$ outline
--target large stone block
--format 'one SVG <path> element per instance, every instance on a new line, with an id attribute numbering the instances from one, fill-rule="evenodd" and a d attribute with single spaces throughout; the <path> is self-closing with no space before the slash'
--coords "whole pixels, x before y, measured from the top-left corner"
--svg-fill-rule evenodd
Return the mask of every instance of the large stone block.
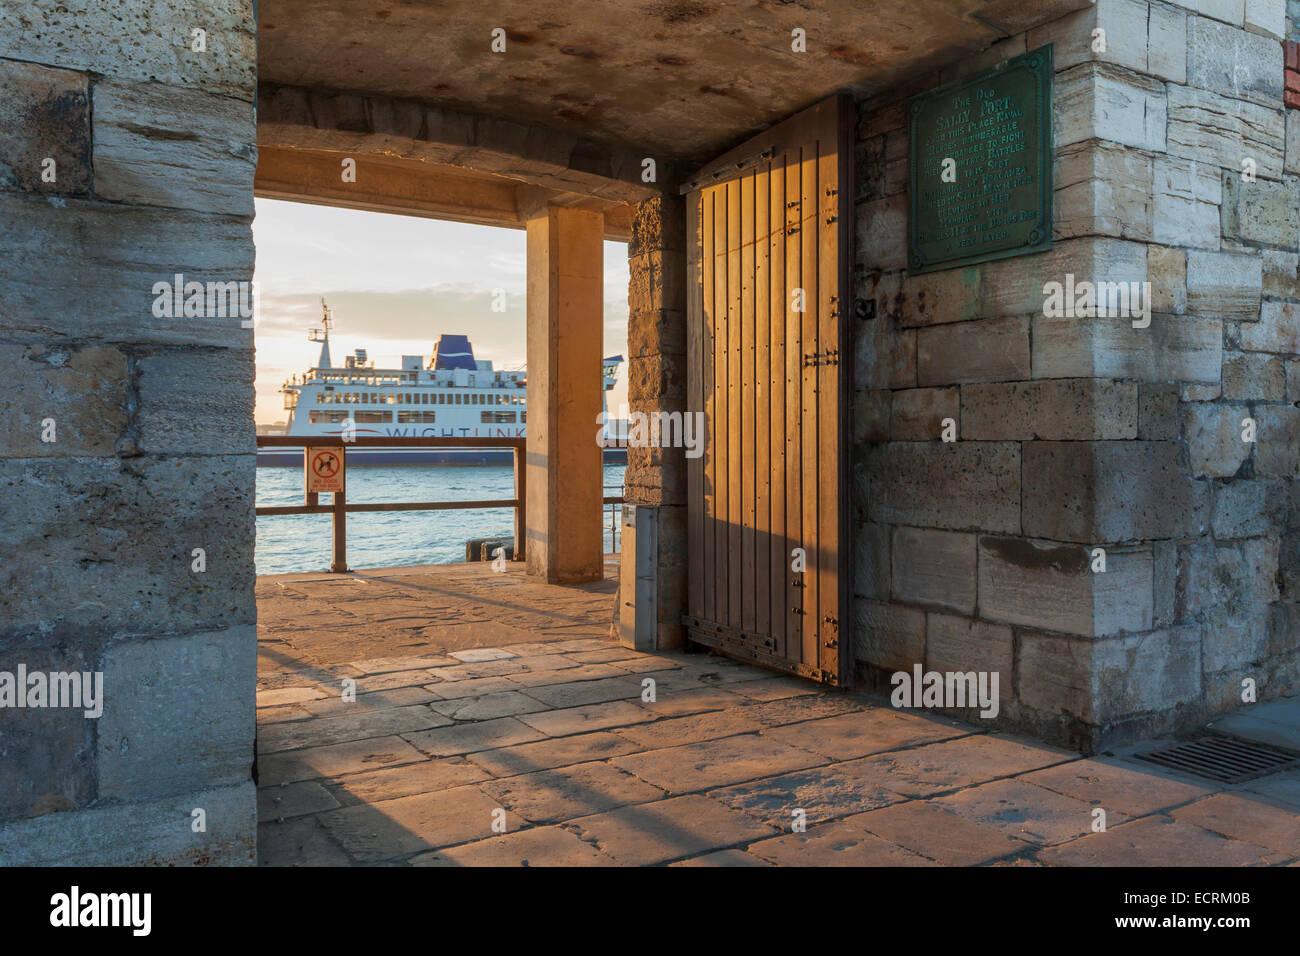
<path id="1" fill-rule="evenodd" d="M 1048 252 L 985 263 L 981 267 L 983 274 L 981 300 L 983 314 L 990 317 L 1042 315 L 1047 299 L 1046 282 L 1066 283 L 1068 276 L 1073 275 L 1076 282 L 1145 282 L 1148 276 L 1147 244 L 1107 238 L 1091 237 L 1060 241 Z"/>
<path id="2" fill-rule="evenodd" d="M 1092 139 L 1098 139 L 1155 152 L 1164 152 L 1166 144 L 1167 103 L 1164 84 L 1148 77 L 1123 71 L 1105 64 L 1086 63 L 1057 74 L 1054 94 L 1053 141 L 1057 147 Z"/>
<path id="3" fill-rule="evenodd" d="M 1023 444 L 1024 470 L 1023 530 L 1026 535 L 1049 540 L 1093 544 L 1181 537 L 1203 533 L 1208 523 L 1208 488 L 1186 474 L 1177 442 L 1106 441 L 1102 442 L 1031 442 Z"/>
<path id="4" fill-rule="evenodd" d="M 1054 236 L 1058 239 L 1100 235 L 1131 239 L 1148 240 L 1152 238 L 1152 158 L 1147 154 L 1100 141 L 1093 140 L 1065 147 L 1056 153 L 1054 169 Z"/>
<path id="5" fill-rule="evenodd" d="M 976 591 L 975 535 L 926 529 L 901 527 L 893 531 L 891 587 L 893 596 L 899 601 L 928 605 L 969 614 L 974 611 Z"/>
<path id="6" fill-rule="evenodd" d="M 1267 297 L 1290 298 L 1300 298 L 1300 255 L 1290 252 L 1275 250 L 1261 250 L 1260 254 L 1263 264 L 1263 294 Z"/>
<path id="7" fill-rule="evenodd" d="M 982 274 L 979 265 L 913 276 L 909 275 L 896 285 L 892 300 L 877 303 L 878 316 L 882 309 L 895 315 L 901 327 L 923 326 L 965 321 L 980 318 L 982 309 Z"/>
<path id="8" fill-rule="evenodd" d="M 686 299 L 685 257 L 677 250 L 664 251 L 654 250 L 629 259 L 629 287 L 628 291 L 629 311 L 639 313 L 662 309 L 676 309 L 684 306 Z"/>
<path id="9" fill-rule="evenodd" d="M 651 251 L 676 250 L 681 251 L 687 249 L 686 222 L 686 198 L 665 193 L 637 203 L 628 248 L 629 259 Z"/>
<path id="10" fill-rule="evenodd" d="M 1178 628 L 1099 641 L 1028 632 L 1020 632 L 1018 686 L 1022 703 L 1046 713 L 1063 713 L 1098 727 L 1131 715 L 1169 710 L 1195 702 L 1200 697 L 1199 632 L 1194 628 Z"/>
<path id="11" fill-rule="evenodd" d="M 970 384 L 961 389 L 961 437 L 966 440 L 1083 440 L 1136 438 L 1138 422 L 1138 393 L 1136 384 L 1089 379 L 1063 379 L 1009 384 Z"/>
<path id="12" fill-rule="evenodd" d="M 1251 445 L 1243 440 L 1243 420 L 1249 416 L 1246 406 L 1195 403 L 1186 405 L 1184 413 L 1189 457 L 1193 474 L 1199 477 L 1231 477 L 1237 474 L 1245 460 L 1250 456 Z"/>
<path id="13" fill-rule="evenodd" d="M 892 443 L 874 450 L 867 461 L 868 485 L 867 502 L 870 519 L 884 523 L 963 530 L 978 530 L 1017 533 L 1020 525 L 1020 446 L 1014 442 L 963 442 L 951 443 Z"/>
<path id="14" fill-rule="evenodd" d="M 854 393 L 854 407 L 853 420 L 855 444 L 888 440 L 893 393 L 888 389 L 877 389 L 857 388 Z"/>
<path id="15" fill-rule="evenodd" d="M 16 458 L 89 456 L 112 456 L 128 422 L 129 380 L 127 356 L 117 348 L 93 346 L 74 347 L 0 344 L 0 362 L 9 377 L 10 387 L 0 393 L 0 419 L 8 424 L 0 435 L 0 456 Z"/>
<path id="16" fill-rule="evenodd" d="M 1148 280 L 1151 284 L 1151 303 L 1153 312 L 1178 315 L 1185 314 L 1187 310 L 1186 267 L 1186 254 L 1185 250 L 1156 245 L 1148 245 Z"/>
<path id="17" fill-rule="evenodd" d="M 1179 387 L 1172 383 L 1152 383 L 1140 385 L 1138 432 L 1137 437 L 1144 441 L 1171 441 L 1179 438 Z"/>
<path id="18" fill-rule="evenodd" d="M 890 529 L 884 525 L 864 521 L 855 523 L 854 540 L 855 572 L 854 595 L 888 602 L 890 591 Z"/>
<path id="19" fill-rule="evenodd" d="M 1276 39 L 1249 33 L 1209 19 L 1198 17 L 1189 20 L 1187 31 L 1187 82 L 1191 86 L 1269 107 L 1275 106 L 1282 98 L 1283 69 L 1282 48 Z"/>
<path id="20" fill-rule="evenodd" d="M 186 793 L 207 787 L 239 784 L 250 779 L 255 731 L 256 689 L 256 628 L 243 626 L 220 631 L 122 642 L 112 645 L 104 655 L 105 705 L 96 733 L 99 797 L 124 801 Z"/>
<path id="21" fill-rule="evenodd" d="M 1203 538 L 1179 544 L 1177 594 L 1179 621 L 1215 620 L 1221 624 L 1243 625 L 1258 620 L 1262 608 L 1278 600 L 1279 594 L 1277 580 L 1280 550 L 1280 539 L 1263 537 L 1224 542 Z"/>
<path id="22" fill-rule="evenodd" d="M 195 627 L 217 628 L 253 623 L 254 455 L 224 457 L 31 459 L 0 461 L 0 499 L 9 504 L 0 518 L 0 551 L 8 556 L 0 566 L 0 637 L 59 627 L 78 627 L 92 632 L 125 630 L 138 634 L 171 631 L 180 620 Z M 205 549 L 206 571 L 192 571 L 195 548 Z"/>
<path id="23" fill-rule="evenodd" d="M 1141 73 L 1148 72 L 1148 4 L 1142 0 L 1096 0 L 1089 7 L 1030 30 L 1027 39 L 1027 48 L 1034 49 L 1050 43 L 1054 45 L 1054 67 L 1059 72 L 1086 62 L 1105 62 Z M 1093 29 L 1104 29 L 1107 40 L 1105 52 L 1094 49 Z"/>
<path id="24" fill-rule="evenodd" d="M 1187 253 L 1187 277 L 1188 311 L 1192 313 L 1253 320 L 1259 317 L 1263 283 L 1263 265 L 1259 254 L 1241 254 L 1192 250 Z"/>
<path id="25" fill-rule="evenodd" d="M 1292 174 L 1300 174 L 1300 111 L 1290 110 L 1286 112 L 1285 123 L 1285 172 Z"/>
<path id="26" fill-rule="evenodd" d="M 44 62 L 108 76 L 191 87 L 252 102 L 256 84 L 256 25 L 253 0 L 155 0 L 147 4 L 103 4 L 93 0 L 72 0 L 60 3 L 0 4 L 0 57 Z M 205 51 L 195 51 L 194 29 L 204 30 Z"/>
<path id="27" fill-rule="evenodd" d="M 1284 40 L 1287 35 L 1287 0 L 1245 0 L 1244 25 L 1246 30 L 1277 40 Z"/>
<path id="28" fill-rule="evenodd" d="M 107 203 L 0 193 L 0 245 L 6 252 L 0 259 L 0 331 L 30 333 L 50 339 L 100 337 L 124 341 L 198 344 L 247 349 L 252 347 L 252 328 L 243 328 L 238 314 L 212 318 L 155 316 L 155 283 L 173 284 L 178 273 L 188 282 L 238 282 L 252 279 L 254 251 L 249 223 L 239 219 L 174 210 L 162 216 L 156 209 Z"/>
<path id="29" fill-rule="evenodd" d="M 159 351 L 136 360 L 136 423 L 139 448 L 145 452 L 168 454 L 252 454 L 256 451 L 253 421 L 253 395 L 254 363 L 252 351 L 232 350 Z M 208 383 L 201 389 L 194 387 L 197 382 Z"/>
<path id="30" fill-rule="evenodd" d="M 1153 238 L 1158 243 L 1218 250 L 1220 246 L 1220 204 L 1223 199 L 1219 167 L 1170 156 L 1162 155 L 1155 158 L 1153 168 L 1154 185 L 1151 200 L 1153 207 Z"/>
<path id="31" fill-rule="evenodd" d="M 854 601 L 855 627 L 855 659 L 886 670 L 911 672 L 913 664 L 925 662 L 925 613 L 919 610 L 883 603 L 859 599 Z"/>
<path id="32" fill-rule="evenodd" d="M 95 193 L 103 198 L 134 204 L 171 207 L 228 215 L 253 216 L 253 181 L 256 164 L 256 121 L 251 102 L 153 83 L 135 83 L 105 80 L 94 88 L 94 141 Z"/>
<path id="33" fill-rule="evenodd" d="M 1300 353 L 1300 304 L 1266 300 L 1261 304 L 1260 321 L 1241 326 L 1241 348 L 1246 351 L 1276 353 Z"/>
<path id="34" fill-rule="evenodd" d="M 857 205 L 857 259 L 866 268 L 876 270 L 900 269 L 906 267 L 907 215 L 906 195 L 900 194 L 891 197 Z"/>
<path id="35" fill-rule="evenodd" d="M 1245 9 L 1246 0 L 1168 0 L 1170 2 L 1199 14 L 1204 17 L 1208 17 L 1241 27 L 1244 23 Z"/>
<path id="36" fill-rule="evenodd" d="M 999 675 L 999 696 L 1006 701 L 1015 696 L 1013 636 L 1011 627 L 939 613 L 929 613 L 927 617 L 926 652 L 925 669 L 945 673 L 974 671 Z"/>
<path id="37" fill-rule="evenodd" d="M 252 780 L 234 786 L 197 789 L 188 794 L 86 810 L 57 813 L 0 825 L 0 859 L 13 866 L 205 866 L 256 865 L 257 797 Z M 205 810 L 207 831 L 195 833 L 192 827 L 194 809 Z"/>
<path id="38" fill-rule="evenodd" d="M 86 717 L 87 710 L 94 715 L 95 707 L 68 707 L 20 708 L 8 706 L 0 709 L 0 746 L 4 767 L 5 785 L 0 788 L 0 820 L 36 816 L 88 806 L 96 797 L 95 739 L 97 716 Z M 0 636 L 0 669 L 14 674 L 20 665 L 25 665 L 28 674 L 43 673 L 94 674 L 99 668 L 100 642 L 72 632 L 33 632 Z"/>
<path id="39" fill-rule="evenodd" d="M 1283 401 L 1286 397 L 1286 384 L 1284 362 L 1279 357 L 1262 353 L 1234 353 L 1225 353 L 1223 369 L 1223 397 L 1228 400 L 1249 401 Z"/>
<path id="40" fill-rule="evenodd" d="M 1192 87 L 1170 85 L 1168 92 L 1168 153 L 1214 166 L 1241 171 L 1243 158 L 1255 159 L 1257 176 L 1276 179 L 1282 175 L 1285 120 L 1281 108 L 1270 108 Z"/>
<path id="41" fill-rule="evenodd" d="M 1088 546 L 1022 539 L 985 536 L 979 539 L 979 609 L 982 618 L 1053 631 L 1089 636 L 1103 636 L 1150 629 L 1153 617 L 1153 559 L 1151 546 L 1105 548 L 1105 572 L 1094 572 L 1092 549 Z"/>
<path id="42" fill-rule="evenodd" d="M 1286 488 L 1281 480 L 1235 480 L 1215 484 L 1214 491 L 1212 526 L 1214 537 L 1223 541 L 1239 538 L 1262 536 L 1284 526 L 1287 504 Z"/>
<path id="43" fill-rule="evenodd" d="M 1224 171 L 1223 176 L 1223 200 L 1221 224 L 1223 237 L 1251 247 L 1262 245 L 1278 246 L 1290 252 L 1300 246 L 1300 179 L 1289 177 L 1280 182 L 1257 179 L 1253 182 L 1244 182 L 1239 173 Z"/>
<path id="44" fill-rule="evenodd" d="M 85 195 L 89 194 L 92 175 L 91 166 L 88 80 L 86 74 L 9 60 L 0 60 L 0 189 L 18 189 L 64 195 Z"/>
<path id="45" fill-rule="evenodd" d="M 1289 478 L 1300 478 L 1300 409 L 1292 405 L 1269 405 L 1256 408 L 1257 430 L 1257 441 L 1255 453 L 1256 474 Z"/>
<path id="46" fill-rule="evenodd" d="M 944 419 L 951 419 L 955 426 L 959 417 L 959 393 L 957 388 L 919 388 L 902 390 L 892 393 L 889 436 L 894 441 L 927 441 L 941 439 Z"/>
<path id="47" fill-rule="evenodd" d="M 1148 65 L 1147 72 L 1159 78 L 1177 84 L 1186 83 L 1187 55 L 1187 15 L 1181 11 L 1156 3 L 1148 4 L 1149 16 L 1147 35 L 1148 43 Z"/>
<path id="48" fill-rule="evenodd" d="M 1210 318 L 1153 314 L 1150 328 L 1132 328 L 1132 320 L 1125 318 L 1083 319 L 1035 317 L 1033 324 L 1033 378 L 1120 378 L 1154 381 L 1219 382 L 1223 347 L 1221 320 Z"/>
<path id="49" fill-rule="evenodd" d="M 858 330 L 855 341 L 855 370 L 858 383 L 870 388 L 913 388 L 917 383 L 916 331 L 891 329 L 883 319 L 878 318 L 870 323 L 868 328 Z"/>
<path id="50" fill-rule="evenodd" d="M 924 328 L 917 331 L 917 383 L 922 386 L 945 385 L 976 382 L 1014 381 L 1028 378 L 1030 373 L 1029 319 L 1023 316 L 1000 319 L 990 319 Z"/>

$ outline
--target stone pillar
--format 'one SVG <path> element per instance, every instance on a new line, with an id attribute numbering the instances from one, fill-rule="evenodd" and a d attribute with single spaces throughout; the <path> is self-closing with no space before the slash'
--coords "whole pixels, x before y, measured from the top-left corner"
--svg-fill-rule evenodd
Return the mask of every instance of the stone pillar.
<path id="1" fill-rule="evenodd" d="M 249 2 L 199 0 L 161 13 L 154 5 L 0 4 L 0 281 L 0 345 L 8 402 L 0 449 L 0 672 L 70 672 L 102 676 L 102 695 L 87 718 L 83 705 L 0 710 L 5 785 L 0 788 L 0 859 L 11 864 L 252 864 L 255 858 L 256 804 L 252 779 L 255 697 L 253 334 L 237 314 L 238 283 L 251 279 L 254 254 L 250 227 L 255 156 L 255 20 Z M 204 288 L 188 312 L 168 309 L 177 275 Z M 235 283 L 235 310 L 215 315 L 206 283 Z M 203 50 L 195 50 L 193 29 L 205 30 Z"/>
<path id="2" fill-rule="evenodd" d="M 602 399 L 603 285 L 603 217 L 600 213 L 549 205 L 527 220 L 527 394 L 529 418 L 527 432 L 527 572 L 551 583 L 564 584 L 601 580 L 603 573 L 602 496 L 602 455 L 597 440 Z"/>
<path id="3" fill-rule="evenodd" d="M 629 251 L 629 401 L 631 413 L 653 414 L 686 412 L 686 252 L 685 201 L 681 196 L 665 194 L 638 204 Z M 658 622 L 658 646 L 662 649 L 678 648 L 685 642 L 680 617 L 685 610 L 687 581 L 686 468 L 685 449 L 640 447 L 629 448 L 624 491 L 629 502 L 659 507 L 659 605 L 654 611 Z M 628 591 L 632 582 L 622 582 L 621 587 Z"/>

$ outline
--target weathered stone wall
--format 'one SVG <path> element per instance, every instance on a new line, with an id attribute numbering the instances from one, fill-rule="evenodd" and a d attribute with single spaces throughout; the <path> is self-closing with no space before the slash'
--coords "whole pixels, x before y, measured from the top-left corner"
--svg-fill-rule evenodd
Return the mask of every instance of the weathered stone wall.
<path id="1" fill-rule="evenodd" d="M 861 679 L 887 692 L 889 674 L 913 669 L 1000 672 L 1001 722 L 1085 751 L 1184 727 L 1242 703 L 1242 680 L 1253 679 L 1261 699 L 1300 690 L 1300 293 L 1300 112 L 1283 109 L 1285 8 L 1281 0 L 1098 0 L 1096 6 L 1000 42 L 983 55 L 859 105 L 857 294 L 875 305 L 874 317 L 858 323 L 855 397 L 856 637 Z M 902 96 L 955 80 L 1047 43 L 1054 43 L 1054 247 L 1050 252 L 916 276 L 905 271 L 907 146 Z M 1043 285 L 1069 273 L 1079 281 L 1150 281 L 1154 314 L 1149 329 L 1134 328 L 1128 318 L 1048 318 Z M 949 417 L 959 425 L 956 443 L 940 441 L 940 422 Z M 1091 570 L 1095 548 L 1106 549 L 1106 573 Z M 1242 442 L 1247 417 L 1257 423 L 1258 441 Z M 1093 29 L 1106 30 L 1106 51 L 1093 51 Z M 1245 160 L 1254 161 L 1255 181 L 1242 178 Z"/>
<path id="2" fill-rule="evenodd" d="M 44 1 L 0 6 L 0 352 L 6 373 L 0 412 L 0 670 L 103 672 L 103 716 L 86 719 L 80 709 L 0 709 L 0 863 L 253 863 L 256 821 L 253 762 L 255 688 L 253 342 L 240 317 L 156 316 L 154 283 L 250 281 L 253 265 L 251 223 L 255 146 L 255 28 L 251 0 L 180 0 L 130 5 Z M 205 571 L 194 571 L 194 549 L 204 549 Z M 196 833 L 195 809 L 205 812 L 205 829 Z M 204 31 L 205 50 L 195 50 L 195 29 Z"/>
<path id="3" fill-rule="evenodd" d="M 685 199 L 677 195 L 667 193 L 638 204 L 629 250 L 628 397 L 631 412 L 648 414 L 684 412 L 686 405 L 686 248 Z M 680 618 L 686 607 L 687 534 L 686 529 L 686 461 L 684 448 L 630 447 L 625 478 L 625 495 L 627 502 L 659 507 L 659 603 L 656 610 L 659 649 L 679 648 L 685 642 Z M 623 598 L 616 601 L 616 615 Z"/>

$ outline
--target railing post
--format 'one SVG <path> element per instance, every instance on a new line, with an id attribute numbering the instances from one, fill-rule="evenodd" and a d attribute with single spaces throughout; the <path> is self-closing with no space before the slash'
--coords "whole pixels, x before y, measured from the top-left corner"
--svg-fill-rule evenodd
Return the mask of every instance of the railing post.
<path id="1" fill-rule="evenodd" d="M 346 502 L 345 491 L 341 490 L 332 494 L 333 556 L 330 571 L 334 573 L 344 573 L 348 571 L 346 555 Z M 346 448 L 340 448 L 344 457 L 342 472 L 346 484 Z"/>
<path id="2" fill-rule="evenodd" d="M 518 561 L 526 561 L 526 536 L 527 532 L 526 505 L 527 496 L 526 481 L 527 470 L 526 463 L 526 447 L 521 440 L 514 445 L 514 490 L 517 503 L 515 510 L 515 539 L 514 558 Z"/>

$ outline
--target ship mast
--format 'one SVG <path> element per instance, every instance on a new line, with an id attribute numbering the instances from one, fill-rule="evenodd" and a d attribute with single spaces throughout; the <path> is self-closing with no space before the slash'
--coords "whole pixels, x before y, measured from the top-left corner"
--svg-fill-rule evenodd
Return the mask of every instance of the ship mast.
<path id="1" fill-rule="evenodd" d="M 320 341 L 322 345 L 317 367 L 324 369 L 332 368 L 329 346 L 329 334 L 332 327 L 332 314 L 322 296 L 321 300 L 322 308 L 322 327 L 309 330 L 309 341 L 315 342 Z"/>

